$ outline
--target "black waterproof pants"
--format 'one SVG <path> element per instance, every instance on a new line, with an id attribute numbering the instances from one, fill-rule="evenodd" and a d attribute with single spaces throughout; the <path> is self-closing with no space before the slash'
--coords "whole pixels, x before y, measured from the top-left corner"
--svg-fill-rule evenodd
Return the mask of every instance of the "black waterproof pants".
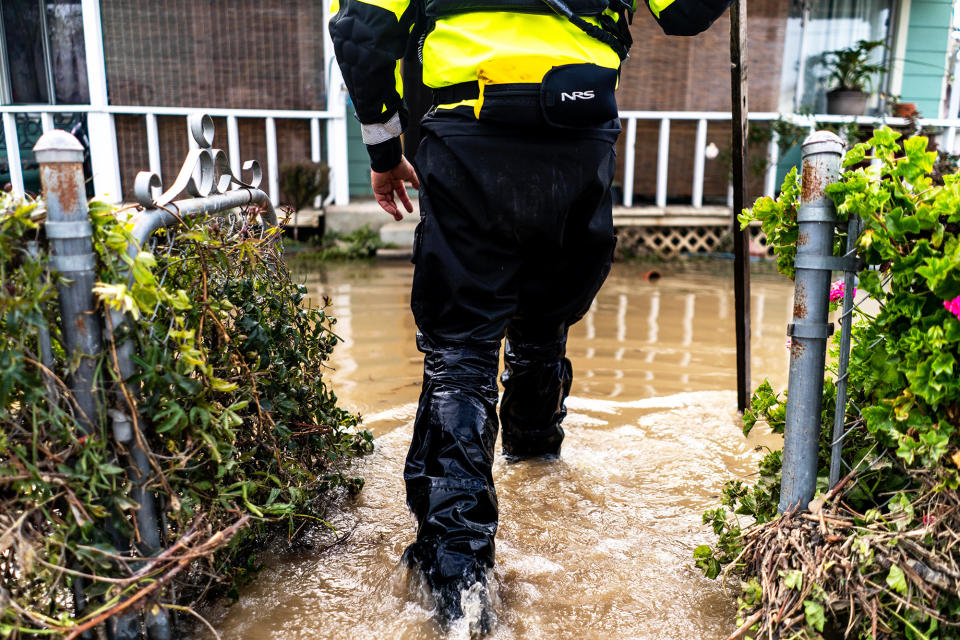
<path id="1" fill-rule="evenodd" d="M 408 502 L 418 522 L 417 542 L 408 550 L 407 559 L 421 568 L 429 584 L 435 589 L 461 588 L 479 580 L 494 561 L 494 538 L 497 528 L 497 500 L 491 472 L 497 431 L 497 377 L 500 341 L 506 336 L 503 404 L 501 410 L 504 454 L 517 458 L 558 454 L 563 436 L 564 401 L 570 389 L 572 368 L 565 356 L 566 330 L 586 312 L 609 271 L 615 242 L 612 223 L 610 186 L 615 170 L 614 143 L 620 127 L 615 120 L 606 128 L 583 130 L 513 127 L 483 123 L 454 111 L 427 115 L 415 164 L 421 182 L 420 199 L 421 221 L 417 229 L 411 306 L 419 329 L 418 346 L 425 356 L 423 385 L 404 475 Z"/>

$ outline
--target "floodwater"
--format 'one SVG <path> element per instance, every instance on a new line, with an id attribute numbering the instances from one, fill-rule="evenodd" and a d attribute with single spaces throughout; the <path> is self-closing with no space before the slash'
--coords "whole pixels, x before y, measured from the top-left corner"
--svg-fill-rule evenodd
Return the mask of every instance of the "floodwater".
<path id="1" fill-rule="evenodd" d="M 735 358 L 732 265 L 708 261 L 696 268 L 661 265 L 662 279 L 647 281 L 643 267 L 618 263 L 587 316 L 571 330 L 568 351 L 575 371 L 562 458 L 555 462 L 496 463 L 495 475 L 502 514 L 493 584 L 497 617 L 493 639 L 724 639 L 734 628 L 735 607 L 716 582 L 705 579 L 691 561 L 693 549 L 714 537 L 701 520 L 703 510 L 716 506 L 723 481 L 753 473 L 759 445 L 778 446 L 769 434 L 742 435 L 735 407 Z M 331 296 L 341 338 L 327 378 L 344 406 L 360 413 L 376 438 L 376 451 L 359 465 L 367 484 L 359 497 L 344 504 L 331 521 L 338 534 L 328 534 L 313 550 L 267 556 L 264 570 L 242 592 L 240 600 L 212 620 L 223 638 L 231 640 L 305 639 L 455 639 L 468 637 L 465 629 L 455 628 L 444 637 L 432 620 L 429 600 L 398 559 L 415 535 L 414 523 L 405 506 L 401 473 L 419 392 L 421 357 L 414 345 L 415 328 L 407 306 L 411 265 L 385 262 L 373 265 L 328 266 L 305 276 L 312 293 Z M 754 275 L 752 291 L 754 383 L 768 376 L 776 389 L 785 387 L 788 362 L 785 328 L 790 319 L 792 286 L 776 275 Z"/>

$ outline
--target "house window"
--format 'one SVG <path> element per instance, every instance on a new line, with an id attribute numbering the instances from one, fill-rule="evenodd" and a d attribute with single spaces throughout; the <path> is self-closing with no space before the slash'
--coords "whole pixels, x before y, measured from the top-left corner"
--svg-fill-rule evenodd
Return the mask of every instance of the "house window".
<path id="1" fill-rule="evenodd" d="M 1 102 L 16 104 L 87 104 L 89 100 L 83 33 L 81 0 L 0 0 L 0 80 Z"/>
<path id="2" fill-rule="evenodd" d="M 826 53 L 851 46 L 862 40 L 876 40 L 889 41 L 892 0 L 793 0 L 787 27 L 780 105 L 781 110 L 821 113 L 826 111 L 826 94 L 829 89 L 830 70 L 825 63 Z M 882 63 L 887 57 L 883 48 L 877 48 L 873 54 L 873 62 Z M 876 78 L 868 90 L 875 93 L 882 90 L 883 78 Z"/>

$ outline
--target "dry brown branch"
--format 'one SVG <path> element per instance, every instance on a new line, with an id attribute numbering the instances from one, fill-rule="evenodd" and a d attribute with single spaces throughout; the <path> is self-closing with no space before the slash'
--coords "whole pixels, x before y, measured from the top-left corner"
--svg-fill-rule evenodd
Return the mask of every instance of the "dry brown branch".
<path id="1" fill-rule="evenodd" d="M 921 477 L 923 489 L 911 504 L 918 518 L 887 518 L 869 522 L 845 505 L 840 489 L 854 477 L 848 475 L 830 494 L 810 505 L 812 512 L 792 512 L 748 530 L 744 536 L 744 547 L 737 559 L 743 574 L 756 577 L 762 589 L 762 601 L 747 621 L 729 640 L 740 636 L 757 622 L 766 638 L 791 637 L 805 622 L 804 601 L 811 598 L 821 602 L 828 617 L 849 637 L 860 627 L 871 630 L 876 638 L 891 638 L 889 628 L 898 628 L 890 607 L 884 608 L 883 601 L 897 608 L 898 617 L 908 609 L 930 616 L 943 626 L 960 627 L 960 622 L 946 619 L 936 606 L 945 597 L 960 594 L 960 555 L 957 543 L 960 530 L 960 496 L 954 491 L 932 491 L 937 479 L 931 473 Z M 887 576 L 893 566 L 899 567 L 906 579 L 907 591 L 901 594 L 886 584 Z M 786 587 L 782 576 L 795 569 L 804 573 L 801 591 Z"/>
<path id="2" fill-rule="evenodd" d="M 227 529 L 216 533 L 203 543 L 192 549 L 191 553 L 178 557 L 175 564 L 162 576 L 126 599 L 107 609 L 88 621 L 73 628 L 64 640 L 73 640 L 85 631 L 94 627 L 111 617 L 124 611 L 167 583 L 195 559 L 209 554 L 221 546 L 229 542 L 234 535 L 249 522 L 250 517 L 245 515 Z"/>
<path id="3" fill-rule="evenodd" d="M 763 613 L 762 611 L 758 611 L 749 617 L 739 628 L 726 638 L 726 640 L 737 640 L 747 633 L 751 628 L 755 624 L 759 621 Z"/>

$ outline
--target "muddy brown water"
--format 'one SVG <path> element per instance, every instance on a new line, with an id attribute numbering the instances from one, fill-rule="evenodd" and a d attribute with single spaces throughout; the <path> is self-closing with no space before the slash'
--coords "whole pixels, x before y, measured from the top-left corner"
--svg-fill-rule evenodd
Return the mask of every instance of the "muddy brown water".
<path id="1" fill-rule="evenodd" d="M 644 267 L 618 263 L 587 316 L 571 330 L 568 352 L 575 370 L 563 452 L 560 461 L 507 465 L 499 458 L 494 469 L 501 510 L 494 581 L 497 622 L 493 639 L 722 639 L 734 629 L 735 607 L 716 582 L 705 579 L 691 562 L 693 548 L 713 539 L 700 514 L 716 505 L 723 482 L 733 477 L 747 478 L 755 468 L 758 445 L 778 446 L 770 434 L 741 435 L 735 404 L 732 269 L 728 263 L 709 262 L 696 267 L 660 267 L 664 277 L 654 281 L 643 279 Z M 464 628 L 441 634 L 432 620 L 429 600 L 398 559 L 414 536 L 414 523 L 405 506 L 401 473 L 419 392 L 421 357 L 414 344 L 415 327 L 408 311 L 410 264 L 383 262 L 373 265 L 331 265 L 305 275 L 312 294 L 331 296 L 341 343 L 326 376 L 344 406 L 360 413 L 376 438 L 376 451 L 359 465 L 367 484 L 360 496 L 344 505 L 330 521 L 337 531 L 311 551 L 266 555 L 264 569 L 242 592 L 239 601 L 212 618 L 223 639 L 382 639 L 426 640 L 467 637 Z M 754 275 L 752 291 L 754 383 L 768 376 L 776 389 L 785 386 L 788 358 L 784 333 L 791 311 L 792 288 L 788 281 L 774 275 Z"/>

